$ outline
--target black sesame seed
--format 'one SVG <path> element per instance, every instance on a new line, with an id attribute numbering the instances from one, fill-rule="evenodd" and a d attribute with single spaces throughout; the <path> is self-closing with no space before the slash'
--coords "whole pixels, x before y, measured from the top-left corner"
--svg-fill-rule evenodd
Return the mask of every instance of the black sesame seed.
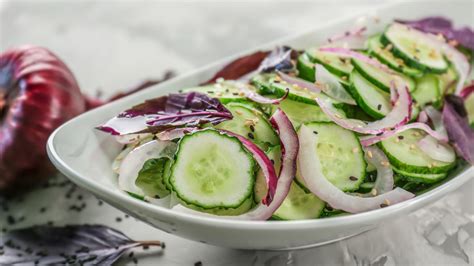
<path id="1" fill-rule="evenodd" d="M 275 162 L 273 159 L 270 159 L 271 162 L 274 166 Z"/>
<path id="2" fill-rule="evenodd" d="M 40 208 L 39 212 L 40 210 L 40 213 L 42 213 L 46 212 L 46 207 L 41 207 L 43 208 Z"/>
<path id="3" fill-rule="evenodd" d="M 121 222 L 122 220 L 122 218 L 118 217 L 117 216 L 115 220 L 117 221 L 115 222 Z"/>
<path id="4" fill-rule="evenodd" d="M 131 217 L 127 214 L 126 213 L 124 217 L 127 218 Z"/>
<path id="5" fill-rule="evenodd" d="M 132 258 L 134 256 L 134 252 L 130 252 L 129 256 L 127 257 Z"/>
<path id="6" fill-rule="evenodd" d="M 400 136 L 402 135 L 398 136 L 399 141 L 400 140 L 403 140 L 404 138 L 404 136 Z"/>
<path id="7" fill-rule="evenodd" d="M 133 264 L 137 264 L 138 263 L 138 259 L 134 257 L 132 261 L 135 263 Z"/>
<path id="8" fill-rule="evenodd" d="M 249 138 L 251 139 L 255 139 L 254 135 L 253 134 L 249 132 L 248 135 Z"/>
<path id="9" fill-rule="evenodd" d="M 239 94 L 235 92 L 233 93 L 231 94 L 235 96 L 236 96 L 240 95 Z"/>
<path id="10" fill-rule="evenodd" d="M 380 136 L 383 135 L 383 132 L 379 132 L 381 133 L 377 133 L 376 136 Z"/>
<path id="11" fill-rule="evenodd" d="M 163 241 L 161 244 L 161 248 L 164 249 L 166 248 L 166 245 Z"/>
<path id="12" fill-rule="evenodd" d="M 313 133 L 317 135 L 319 133 L 317 131 L 313 131 Z"/>
<path id="13" fill-rule="evenodd" d="M 350 176 L 349 179 L 352 181 L 357 181 L 358 179 L 358 178 L 354 176 Z"/>
<path id="14" fill-rule="evenodd" d="M 276 83 L 280 83 L 280 81 L 279 80 L 275 80 L 272 82 Z"/>
<path id="15" fill-rule="evenodd" d="M 77 198 L 78 200 L 82 200 L 83 198 L 83 196 L 82 195 L 78 195 Z"/>
<path id="16" fill-rule="evenodd" d="M 377 110 L 381 110 L 382 106 L 383 105 L 379 104 L 377 106 Z"/>
<path id="17" fill-rule="evenodd" d="M 379 207 L 383 208 L 388 207 L 388 205 L 384 203 L 383 203 L 379 205 L 381 206 Z"/>
<path id="18" fill-rule="evenodd" d="M 143 250 L 148 250 L 149 248 L 149 246 L 147 245 L 145 245 L 143 246 L 142 247 Z"/>
<path id="19" fill-rule="evenodd" d="M 194 265 L 195 266 L 202 266 L 203 265 L 201 261 L 197 261 L 199 262 L 195 262 Z"/>
<path id="20" fill-rule="evenodd" d="M 255 132 L 255 127 L 252 125 L 250 125 L 250 130 L 253 132 Z"/>
<path id="21" fill-rule="evenodd" d="M 99 206 L 103 205 L 103 201 L 100 201 L 99 199 L 98 204 Z"/>

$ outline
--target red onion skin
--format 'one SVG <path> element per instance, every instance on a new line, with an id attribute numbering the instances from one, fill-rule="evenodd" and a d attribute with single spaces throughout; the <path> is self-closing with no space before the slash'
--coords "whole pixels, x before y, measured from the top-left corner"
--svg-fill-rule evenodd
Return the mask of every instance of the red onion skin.
<path id="1" fill-rule="evenodd" d="M 7 51 L 0 55 L 0 95 L 5 104 L 0 104 L 0 191 L 15 190 L 26 187 L 44 180 L 54 172 L 54 168 L 50 163 L 47 156 L 45 146 L 48 138 L 52 131 L 66 121 L 78 115 L 86 110 L 86 102 L 72 73 L 58 57 L 46 49 L 33 46 L 23 46 Z"/>

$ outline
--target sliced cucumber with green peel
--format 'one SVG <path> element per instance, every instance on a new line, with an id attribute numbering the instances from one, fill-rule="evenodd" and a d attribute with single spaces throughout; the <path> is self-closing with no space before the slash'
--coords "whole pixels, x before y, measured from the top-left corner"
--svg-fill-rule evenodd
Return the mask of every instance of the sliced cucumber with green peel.
<path id="1" fill-rule="evenodd" d="M 251 78 L 250 83 L 254 85 L 259 93 L 264 95 L 273 93 L 273 91 L 271 87 L 271 83 L 274 79 L 276 76 L 276 74 L 271 73 L 267 74 L 259 74 Z"/>
<path id="2" fill-rule="evenodd" d="M 320 159 L 323 175 L 335 186 L 344 191 L 355 191 L 359 189 L 359 185 L 363 182 L 366 174 L 366 169 L 367 165 L 365 161 L 363 152 L 358 138 L 354 133 L 339 126 L 331 122 L 312 122 L 304 124 L 312 130 L 314 134 L 318 135 L 316 147 L 314 149 Z M 296 178 L 299 183 L 304 186 L 305 182 L 297 172 Z"/>
<path id="3" fill-rule="evenodd" d="M 170 162 L 171 160 L 166 157 L 150 159 L 145 162 L 142 168 L 139 172 L 135 184 L 144 191 L 147 196 L 161 198 L 166 196 L 170 194 L 170 191 L 167 187 L 165 183 L 165 179 L 168 179 Z"/>
<path id="4" fill-rule="evenodd" d="M 310 61 L 310 60 L 307 54 L 304 53 L 299 56 L 297 60 L 297 64 L 298 76 L 303 79 L 311 82 L 315 82 L 315 70 L 314 63 Z"/>
<path id="5" fill-rule="evenodd" d="M 442 73 L 446 72 L 448 65 L 442 52 L 441 47 L 438 46 L 436 42 L 431 41 L 425 34 L 408 26 L 397 23 L 389 25 L 383 34 L 381 40 L 384 45 L 392 44 L 391 50 L 395 56 L 400 57 L 408 65 L 414 68 L 435 73 Z"/>
<path id="6" fill-rule="evenodd" d="M 421 174 L 433 174 L 446 173 L 455 166 L 455 161 L 448 163 L 435 160 L 421 150 L 418 146 L 419 141 L 427 135 L 424 131 L 416 129 L 409 129 L 384 140 L 379 143 L 381 148 L 383 149 L 393 167 L 402 171 Z"/>
<path id="7" fill-rule="evenodd" d="M 235 208 L 204 208 L 189 204 L 181 200 L 179 202 L 183 205 L 191 209 L 197 210 L 198 211 L 212 214 L 216 215 L 227 216 L 234 216 L 239 215 L 245 213 L 251 209 L 254 205 L 254 202 L 253 197 L 249 197 L 239 206 Z"/>
<path id="8" fill-rule="evenodd" d="M 399 177 L 406 181 L 419 183 L 423 183 L 428 184 L 435 183 L 447 177 L 447 173 L 429 174 L 424 174 L 414 173 L 408 172 L 394 168 L 393 167 L 393 171 L 399 175 Z"/>
<path id="9" fill-rule="evenodd" d="M 418 79 L 417 80 L 417 88 L 412 94 L 413 99 L 416 101 L 418 107 L 422 108 L 426 105 L 431 103 L 436 106 L 438 106 L 442 99 L 440 84 L 439 79 L 437 75 L 428 74 Z"/>
<path id="10" fill-rule="evenodd" d="M 340 57 L 330 52 L 324 52 L 319 50 L 319 48 L 314 48 L 308 49 L 305 53 L 308 57 L 311 62 L 316 63 L 322 64 L 328 71 L 340 77 L 344 76 L 348 77 L 352 71 L 353 67 L 351 63 L 350 59 Z"/>
<path id="11" fill-rule="evenodd" d="M 357 59 L 352 59 L 352 63 L 355 69 L 363 76 L 369 81 L 375 85 L 379 88 L 387 92 L 390 92 L 390 88 L 392 80 L 396 77 L 395 75 L 392 75 L 376 67 Z M 416 87 L 415 81 L 411 78 L 407 76 L 401 74 L 397 76 L 403 80 L 406 84 L 410 92 L 414 91 Z"/>
<path id="12" fill-rule="evenodd" d="M 441 74 L 437 77 L 439 77 L 441 91 L 441 95 L 451 94 L 454 93 L 456 87 L 456 83 L 459 78 L 459 76 L 453 65 L 450 65 L 446 73 Z"/>
<path id="13" fill-rule="evenodd" d="M 465 100 L 464 102 L 465 106 L 468 116 L 468 120 L 470 124 L 471 127 L 474 128 L 474 93 L 471 93 Z"/>
<path id="14" fill-rule="evenodd" d="M 215 126 L 215 128 L 227 130 L 243 136 L 249 139 L 260 147 L 265 149 L 269 146 L 278 145 L 280 142 L 278 136 L 268 121 L 264 114 L 260 111 L 247 105 L 239 103 L 230 103 L 225 106 L 233 114 L 233 119 L 221 123 Z"/>
<path id="15" fill-rule="evenodd" d="M 354 70 L 350 76 L 351 85 L 350 90 L 351 94 L 361 108 L 369 115 L 374 118 L 379 119 L 385 117 L 392 109 L 390 101 L 390 94 L 380 89 L 361 75 L 358 71 Z"/>
<path id="16" fill-rule="evenodd" d="M 369 52 L 372 56 L 374 56 L 380 61 L 396 71 L 397 71 L 411 77 L 420 77 L 424 74 L 421 70 L 407 66 L 402 59 L 394 56 L 392 52 L 383 45 L 380 40 L 381 35 L 376 35 L 369 38 L 367 42 L 368 46 Z"/>
<path id="17" fill-rule="evenodd" d="M 289 193 L 281 205 L 272 216 L 273 219 L 282 220 L 290 220 L 313 219 L 318 218 L 325 206 L 325 203 L 312 193 L 308 193 L 300 187 L 294 182 L 291 185 Z M 267 189 L 264 175 L 260 170 L 258 173 L 254 190 L 254 197 L 256 202 L 260 202 L 267 193 Z M 267 152 L 267 156 L 274 162 L 276 172 L 279 172 L 281 161 L 281 150 L 279 146 L 274 146 Z"/>
<path id="18" fill-rule="evenodd" d="M 251 154 L 242 144 L 238 139 L 219 132 L 213 129 L 205 129 L 185 136 L 179 141 L 178 148 L 173 165 L 171 167 L 170 183 L 178 198 L 187 204 L 196 206 L 204 209 L 223 208 L 237 208 L 240 206 L 253 195 L 253 189 L 255 181 L 255 172 L 256 164 Z"/>
<path id="19" fill-rule="evenodd" d="M 291 185 L 290 190 L 287 196 L 283 202 L 277 210 L 272 217 L 279 220 L 293 220 L 314 219 L 319 218 L 325 206 L 325 202 L 320 199 L 315 195 L 311 193 L 308 193 L 294 182 Z"/>
<path id="20" fill-rule="evenodd" d="M 316 105 L 312 105 L 291 100 L 287 99 L 283 101 L 277 106 L 282 109 L 288 117 L 292 123 L 295 129 L 299 127 L 303 123 L 315 121 L 332 121 L 327 116 L 320 108 L 320 107 Z"/>

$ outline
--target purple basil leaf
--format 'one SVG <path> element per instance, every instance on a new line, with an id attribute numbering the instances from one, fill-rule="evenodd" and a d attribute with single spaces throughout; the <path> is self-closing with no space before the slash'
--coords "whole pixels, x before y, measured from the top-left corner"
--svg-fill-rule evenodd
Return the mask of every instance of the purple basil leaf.
<path id="1" fill-rule="evenodd" d="M 443 122 L 447 131 L 449 138 L 453 143 L 459 155 L 463 157 L 466 161 L 472 165 L 474 165 L 474 131 L 469 124 L 466 110 L 464 106 L 463 99 L 457 96 L 449 95 L 445 97 L 445 102 L 442 114 Z"/>
<path id="2" fill-rule="evenodd" d="M 100 225 L 79 225 L 77 226 L 54 227 L 50 226 L 38 226 L 11 231 L 0 237 L 0 265 L 10 265 L 14 264 L 31 265 L 111 265 L 123 254 L 128 250 L 135 247 L 156 245 L 163 246 L 159 241 L 149 241 L 139 242 L 132 240 L 122 233 L 114 229 Z"/>
<path id="3" fill-rule="evenodd" d="M 277 70 L 286 73 L 295 69 L 291 60 L 296 54 L 294 50 L 289 47 L 285 46 L 279 46 L 274 49 L 261 63 L 257 71 L 264 72 L 272 72 Z"/>
<path id="4" fill-rule="evenodd" d="M 474 34 L 473 30 L 468 27 L 466 27 L 459 29 L 455 29 L 452 23 L 449 19 L 443 17 L 435 16 L 433 17 L 427 17 L 422 19 L 416 20 L 396 20 L 397 22 L 405 24 L 415 28 L 422 31 L 431 33 L 436 34 L 441 34 L 445 36 L 448 40 L 455 40 L 463 46 L 473 51 L 474 51 Z"/>
<path id="5" fill-rule="evenodd" d="M 224 107 L 217 99 L 209 97 L 205 94 L 194 92 L 189 93 L 171 94 L 170 95 L 148 100 L 141 104 L 124 111 L 117 116 L 111 119 L 103 125 L 97 128 L 113 135 L 122 135 L 136 133 L 143 133 L 147 132 L 156 133 L 166 129 L 191 126 L 192 127 L 207 123 L 217 124 L 233 118 L 231 112 Z"/>

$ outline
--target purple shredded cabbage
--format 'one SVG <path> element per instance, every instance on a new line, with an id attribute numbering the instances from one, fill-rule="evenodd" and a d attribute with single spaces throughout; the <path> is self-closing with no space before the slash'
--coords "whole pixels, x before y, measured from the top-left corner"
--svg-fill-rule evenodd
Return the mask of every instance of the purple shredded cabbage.
<path id="1" fill-rule="evenodd" d="M 112 118 L 103 125 L 99 126 L 98 129 L 113 135 L 122 135 L 136 133 L 143 133 L 147 132 L 156 133 L 166 129 L 191 126 L 192 127 L 207 123 L 217 124 L 233 118 L 231 112 L 224 107 L 217 99 L 209 97 L 205 94 L 194 92 L 189 93 L 171 94 L 168 96 L 164 96 L 146 101 L 120 113 L 117 117 Z"/>
<path id="2" fill-rule="evenodd" d="M 474 165 L 474 130 L 470 126 L 468 121 L 467 112 L 464 106 L 463 99 L 457 96 L 451 95 L 446 95 L 445 102 L 443 110 L 442 115 L 443 122 L 448 134 L 449 138 L 453 143 L 459 155 L 463 157 L 466 161 L 472 165 Z"/>
<path id="3" fill-rule="evenodd" d="M 432 17 L 428 17 L 418 20 L 396 20 L 397 22 L 408 25 L 422 31 L 431 33 L 436 34 L 441 34 L 445 36 L 448 40 L 455 40 L 464 47 L 474 51 L 474 31 L 470 28 L 466 26 L 466 27 L 455 29 L 452 21 L 446 18 L 438 16 L 434 16 Z"/>

